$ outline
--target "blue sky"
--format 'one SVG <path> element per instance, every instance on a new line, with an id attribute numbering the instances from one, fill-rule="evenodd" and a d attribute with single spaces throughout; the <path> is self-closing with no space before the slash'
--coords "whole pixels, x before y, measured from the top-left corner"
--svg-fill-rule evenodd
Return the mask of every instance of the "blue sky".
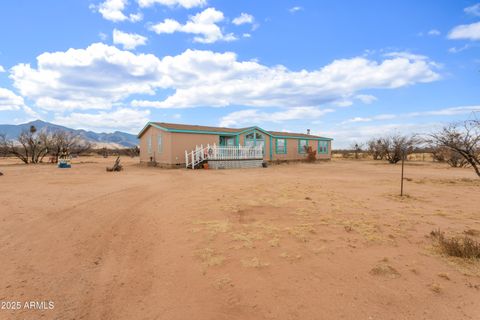
<path id="1" fill-rule="evenodd" d="M 137 133 L 147 121 L 157 121 L 240 127 L 255 125 L 271 130 L 305 132 L 308 127 L 313 133 L 333 137 L 337 147 L 343 147 L 379 134 L 394 132 L 423 132 L 432 130 L 443 123 L 472 117 L 472 112 L 480 109 L 480 3 L 474 1 L 294 1 L 136 0 L 29 0 L 2 0 L 0 4 L 0 123 L 21 123 L 37 118 L 72 127 L 103 131 L 119 130 Z"/>

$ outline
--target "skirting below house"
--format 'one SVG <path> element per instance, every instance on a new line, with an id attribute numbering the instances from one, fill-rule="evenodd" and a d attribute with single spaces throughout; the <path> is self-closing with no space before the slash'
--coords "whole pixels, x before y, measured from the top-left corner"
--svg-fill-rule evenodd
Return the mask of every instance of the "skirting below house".
<path id="1" fill-rule="evenodd" d="M 214 169 L 224 169 L 245 168 L 253 168 L 262 167 L 263 160 L 261 159 L 254 159 L 252 160 L 208 160 L 208 164 L 209 168 Z"/>

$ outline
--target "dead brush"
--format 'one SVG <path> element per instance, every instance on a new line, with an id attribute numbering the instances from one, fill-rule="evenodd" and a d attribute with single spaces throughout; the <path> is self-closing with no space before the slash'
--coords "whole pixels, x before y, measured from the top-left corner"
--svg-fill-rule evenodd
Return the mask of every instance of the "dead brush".
<path id="1" fill-rule="evenodd" d="M 315 162 L 317 160 L 316 157 L 317 151 L 315 150 L 310 146 L 304 146 L 304 150 L 307 155 L 305 159 L 306 162 Z"/>
<path id="2" fill-rule="evenodd" d="M 470 238 L 466 235 L 462 237 L 457 236 L 451 237 L 446 237 L 444 233 L 438 229 L 437 230 L 433 230 L 430 234 L 434 240 L 436 240 L 440 249 L 443 253 L 454 257 L 458 257 L 466 259 L 480 259 L 480 242 Z"/>

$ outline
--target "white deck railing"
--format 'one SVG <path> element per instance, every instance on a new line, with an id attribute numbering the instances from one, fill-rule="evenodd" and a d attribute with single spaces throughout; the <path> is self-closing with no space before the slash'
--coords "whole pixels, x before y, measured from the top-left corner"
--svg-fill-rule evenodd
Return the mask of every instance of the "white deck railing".
<path id="1" fill-rule="evenodd" d="M 185 151 L 186 168 L 190 168 L 194 169 L 196 165 L 206 160 L 240 160 L 259 159 L 263 159 L 263 146 L 217 146 L 216 144 L 210 145 L 209 144 L 205 147 L 202 145 L 198 146 L 190 152 Z"/>

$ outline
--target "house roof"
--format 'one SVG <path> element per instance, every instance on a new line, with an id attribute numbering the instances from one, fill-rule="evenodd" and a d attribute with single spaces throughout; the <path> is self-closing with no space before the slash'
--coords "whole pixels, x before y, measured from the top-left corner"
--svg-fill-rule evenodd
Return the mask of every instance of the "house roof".
<path id="1" fill-rule="evenodd" d="M 243 131 L 243 130 L 247 128 L 231 128 L 221 127 L 203 126 L 197 125 L 179 124 L 160 122 L 151 122 L 163 128 L 169 129 L 180 130 L 199 131 L 220 132 L 228 132 L 235 133 Z"/>
<path id="2" fill-rule="evenodd" d="M 267 131 L 273 136 L 281 136 L 299 138 L 303 138 L 301 137 L 308 138 L 314 138 L 331 139 L 324 137 L 315 135 L 300 133 L 283 132 L 271 131 Z"/>
<path id="3" fill-rule="evenodd" d="M 137 137 L 140 138 L 145 131 L 149 126 L 153 126 L 163 130 L 172 132 L 203 133 L 217 133 L 222 134 L 237 135 L 241 133 L 256 129 L 265 133 L 273 137 L 283 137 L 319 139 L 332 140 L 331 138 L 322 137 L 320 136 L 301 133 L 282 132 L 272 131 L 267 131 L 261 128 L 257 127 L 233 128 L 222 127 L 204 126 L 196 125 L 180 124 L 160 122 L 149 122 L 140 132 Z"/>

